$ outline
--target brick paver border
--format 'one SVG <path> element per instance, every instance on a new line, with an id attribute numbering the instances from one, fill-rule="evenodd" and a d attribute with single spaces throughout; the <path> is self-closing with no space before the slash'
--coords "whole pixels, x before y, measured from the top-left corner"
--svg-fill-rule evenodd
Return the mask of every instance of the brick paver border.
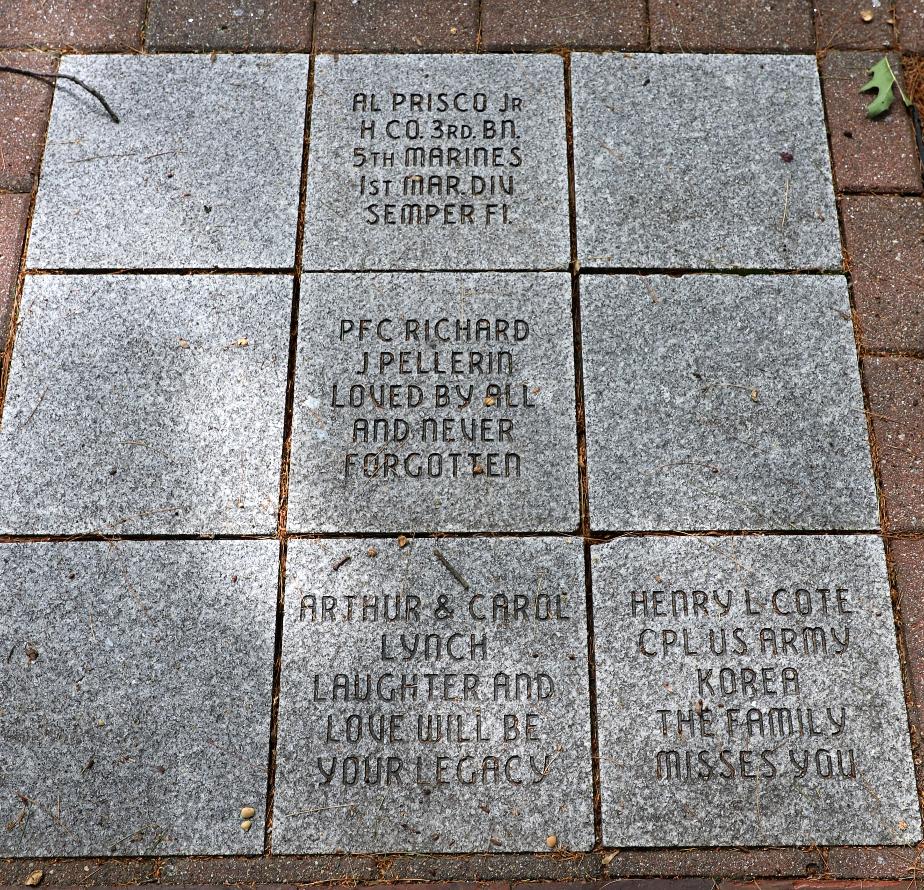
<path id="1" fill-rule="evenodd" d="M 549 0 L 397 0 L 370 2 L 362 12 L 349 0 L 267 3 L 308 19 L 298 33 L 312 36 L 307 110 L 311 109 L 314 53 L 322 51 L 554 51 L 564 57 L 568 137 L 571 133 L 570 50 L 579 49 L 690 51 L 683 34 L 704 34 L 697 46 L 711 51 L 812 52 L 812 36 L 820 68 L 853 310 L 888 556 L 919 788 L 924 792 L 924 718 L 918 692 L 924 688 L 924 661 L 919 654 L 924 603 L 924 529 L 894 522 L 889 497 L 922 516 L 924 492 L 907 480 L 924 464 L 920 434 L 904 459 L 885 454 L 895 429 L 877 429 L 877 422 L 919 423 L 924 411 L 910 412 L 884 367 L 893 362 L 920 390 L 924 383 L 924 341 L 920 336 L 924 272 L 910 260 L 890 264 L 890 254 L 921 258 L 920 226 L 895 225 L 893 238 L 885 244 L 875 225 L 863 225 L 852 212 L 901 201 L 901 219 L 920 219 L 924 209 L 920 171 L 909 119 L 897 105 L 883 121 L 867 121 L 856 87 L 866 65 L 886 50 L 921 52 L 924 8 L 918 0 L 883 0 L 868 23 L 859 14 L 868 4 L 841 0 L 784 0 L 766 17 L 749 0 L 728 0 L 720 5 L 727 36 L 709 32 L 711 1 L 590 2 L 582 14 L 565 15 Z M 43 885 L 104 886 L 149 883 L 192 886 L 220 883 L 254 886 L 337 883 L 354 885 L 454 881 L 445 888 L 499 890 L 557 887 L 563 881 L 580 882 L 590 890 L 726 890 L 851 890 L 862 887 L 892 890 L 916 880 L 922 848 L 832 847 L 802 848 L 605 850 L 589 853 L 382 856 L 132 857 L 0 861 L 0 884 L 20 885 L 35 868 L 43 871 Z M 221 27 L 232 0 L 203 3 L 186 36 L 180 28 L 184 3 L 150 0 L 139 20 L 139 3 L 92 0 L 38 4 L 31 0 L 14 0 L 4 5 L 0 50 L 43 51 L 42 68 L 66 51 L 154 51 L 159 43 L 173 51 L 294 50 L 279 32 L 280 16 L 236 30 Z M 26 244 L 37 178 L 30 175 L 44 139 L 48 111 L 38 83 L 26 88 L 0 72 L 0 134 L 0 143 L 15 155 L 4 162 L 17 174 L 0 179 L 0 318 L 15 318 L 24 275 L 17 244 Z M 580 467 L 584 477 L 580 326 L 574 210 L 573 161 L 569 140 L 572 293 L 574 302 Z M 280 522 L 281 553 L 286 560 L 285 518 L 295 351 L 290 349 Z M 308 127 L 307 117 L 299 211 L 291 342 L 294 348 L 298 320 Z M 0 409 L 13 341 L 0 323 L 0 350 L 4 355 L 0 387 Z M 879 316 L 870 313 L 879 274 L 891 300 Z M 585 548 L 590 546 L 586 497 L 581 510 Z M 869 255 L 884 258 L 870 282 Z M 684 881 L 619 880 L 686 876 Z M 164 32 L 170 21 L 169 37 L 156 37 L 152 24 Z M 518 13 L 530 26 L 517 30 Z M 879 418 L 883 408 L 901 417 Z M 277 644 L 275 690 L 280 680 Z"/>

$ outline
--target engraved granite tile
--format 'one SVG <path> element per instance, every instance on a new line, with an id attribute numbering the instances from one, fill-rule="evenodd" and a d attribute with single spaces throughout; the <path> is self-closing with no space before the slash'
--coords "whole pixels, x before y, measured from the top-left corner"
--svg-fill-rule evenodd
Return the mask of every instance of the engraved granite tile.
<path id="1" fill-rule="evenodd" d="M 565 269 L 569 260 L 568 201 L 563 60 L 553 55 L 461 55 L 347 56 L 319 55 L 316 61 L 303 261 L 305 270 L 470 269 Z"/>
<path id="2" fill-rule="evenodd" d="M 771 55 L 617 54 L 575 54 L 572 61 L 576 203 L 579 259 L 583 267 L 672 268 L 833 269 L 841 267 L 840 244 L 818 75 L 814 57 Z"/>
<path id="3" fill-rule="evenodd" d="M 591 524 L 595 529 L 648 530 L 841 529 L 859 531 L 878 528 L 878 510 L 846 283 L 840 276 L 698 275 L 681 276 L 583 276 L 581 284 L 584 383 Z"/>
<path id="4" fill-rule="evenodd" d="M 587 850 L 594 844 L 583 552 L 579 538 L 410 540 L 296 540 L 289 543 L 273 838 L 275 853 L 400 851 L 459 852 L 549 851 L 549 837 L 558 850 Z"/>
<path id="5" fill-rule="evenodd" d="M 285 55 L 148 55 L 66 56 L 60 63 L 60 72 L 80 77 L 102 93 L 121 120 L 116 125 L 91 96 L 60 81 L 55 93 L 28 254 L 29 268 L 281 268 L 293 266 L 308 65 L 307 55 Z"/>
<path id="6" fill-rule="evenodd" d="M 811 536 L 675 537 L 619 539 L 592 549 L 592 564 L 604 845 L 611 846 L 728 846 L 866 844 L 914 844 L 922 836 L 883 545 L 878 536 Z"/>
<path id="7" fill-rule="evenodd" d="M 568 275 L 556 273 L 384 273 L 353 275 L 329 273 L 303 275 L 288 514 L 288 530 L 305 532 L 496 531 L 574 531 L 579 525 L 578 474 L 570 284 Z"/>
<path id="8" fill-rule="evenodd" d="M 278 554 L 276 541 L 0 543 L 0 596 L 4 618 L 0 628 L 5 667 L 0 672 L 0 817 L 7 830 L 0 832 L 0 856 L 219 854 L 262 852 L 271 702 Z M 251 832 L 241 830 L 240 810 L 248 805 L 256 811 Z"/>
<path id="9" fill-rule="evenodd" d="M 28 277 L 25 286 L 0 434 L 0 461 L 5 493 L 0 502 L 0 532 L 43 534 L 102 533 L 272 533 L 276 531 L 291 302 L 291 279 L 287 276 L 61 276 Z"/>

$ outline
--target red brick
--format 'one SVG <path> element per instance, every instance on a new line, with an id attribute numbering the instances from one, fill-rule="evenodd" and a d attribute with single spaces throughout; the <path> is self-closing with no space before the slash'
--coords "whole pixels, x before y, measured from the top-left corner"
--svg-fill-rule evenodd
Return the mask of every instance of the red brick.
<path id="1" fill-rule="evenodd" d="M 871 0 L 814 0 L 817 48 L 822 51 L 833 48 L 881 50 L 894 45 L 894 19 L 889 0 L 883 0 L 878 7 Z M 872 20 L 868 22 L 860 15 L 865 12 L 872 13 Z"/>
<path id="2" fill-rule="evenodd" d="M 849 267 L 852 277 L 854 302 L 857 312 L 862 347 L 868 351 L 924 354 L 924 200 L 916 197 L 884 196 L 848 196 L 841 199 L 841 214 L 844 226 Z"/>
<path id="3" fill-rule="evenodd" d="M 888 113 L 875 119 L 867 118 L 866 107 L 875 94 L 861 94 L 859 90 L 868 80 L 868 69 L 881 58 L 880 54 L 834 51 L 827 54 L 821 63 L 821 75 L 833 155 L 835 186 L 839 192 L 921 192 L 922 186 L 919 161 L 911 122 L 901 100 L 897 98 Z M 899 77 L 901 69 L 896 56 L 889 56 L 893 69 Z"/>
<path id="4" fill-rule="evenodd" d="M 258 3 L 249 4 L 236 0 L 150 0 L 145 33 L 145 48 L 155 51 L 235 50 L 240 51 L 308 51 L 311 47 L 312 0 L 262 0 Z"/>
<path id="5" fill-rule="evenodd" d="M 11 73 L 0 73 L 0 189 L 16 192 L 30 192 L 39 167 L 53 92 L 53 83 Z M 7 52 L 0 53 L 0 64 L 43 73 L 53 73 L 56 69 L 56 58 L 47 54 L 35 52 Z"/>
<path id="6" fill-rule="evenodd" d="M 868 394 L 882 498 L 885 506 L 886 528 L 893 533 L 924 531 L 924 360 L 900 357 L 870 357 L 863 360 L 863 375 Z"/>
<path id="7" fill-rule="evenodd" d="M 898 846 L 896 847 L 833 847 L 828 849 L 826 858 L 830 874 L 863 880 L 863 890 L 867 888 L 875 889 L 883 877 L 905 879 L 904 890 L 913 890 L 917 871 L 921 866 L 921 849 Z"/>
<path id="8" fill-rule="evenodd" d="M 473 51 L 476 47 L 479 17 L 477 0 L 317 0 L 316 22 L 316 47 L 318 51 L 339 52 L 382 51 L 401 52 L 429 52 Z"/>
<path id="9" fill-rule="evenodd" d="M 924 54 L 924 0 L 895 0 L 894 10 L 897 23 L 899 45 L 904 51 L 919 54 Z"/>
<path id="10" fill-rule="evenodd" d="M 811 0 L 702 0 L 694 4 L 686 0 L 649 0 L 652 48 L 698 52 L 727 51 L 771 51 L 812 52 L 814 47 Z"/>
<path id="11" fill-rule="evenodd" d="M 741 878 L 772 877 L 782 875 L 803 875 L 820 873 L 826 866 L 817 849 L 790 848 L 765 849 L 751 848 L 669 848 L 653 850 L 623 849 L 606 864 L 606 872 L 611 878 L 622 877 L 673 875 L 692 875 L 710 878 L 718 874 Z"/>
<path id="12" fill-rule="evenodd" d="M 0 7 L 0 47 L 71 49 L 83 51 L 113 51 L 140 50 L 145 0 L 32 0 L 2 0 Z"/>
<path id="13" fill-rule="evenodd" d="M 647 48 L 647 26 L 644 0 L 584 0 L 578 4 L 558 0 L 482 0 L 481 28 L 483 48 L 490 50 L 544 48 L 614 49 L 635 50 Z"/>
<path id="14" fill-rule="evenodd" d="M 627 878 L 611 880 L 583 882 L 516 882 L 512 884 L 512 890 L 713 890 L 715 883 L 712 879 L 690 878 L 673 879 L 657 878 Z"/>
<path id="15" fill-rule="evenodd" d="M 894 539 L 889 542 L 889 552 L 897 593 L 906 666 L 911 688 L 910 722 L 919 789 L 924 791 L 924 695 L 924 539 Z"/>
<path id="16" fill-rule="evenodd" d="M 10 328 L 11 315 L 20 268 L 21 254 L 31 197 L 27 195 L 0 194 L 0 355 L 6 349 Z"/>
<path id="17" fill-rule="evenodd" d="M 897 881 L 879 881 L 825 880 L 798 879 L 788 880 L 761 881 L 759 887 L 752 881 L 720 881 L 718 890 L 908 890 L 908 884 Z"/>

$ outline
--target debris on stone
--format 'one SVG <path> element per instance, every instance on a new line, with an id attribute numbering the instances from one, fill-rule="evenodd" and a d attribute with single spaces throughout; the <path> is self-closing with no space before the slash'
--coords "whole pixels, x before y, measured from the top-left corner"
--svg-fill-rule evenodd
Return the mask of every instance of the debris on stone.
<path id="1" fill-rule="evenodd" d="M 28 660 L 31 663 L 35 662 L 39 657 L 39 653 L 35 646 L 28 642 L 25 647 L 25 653 Z"/>
<path id="2" fill-rule="evenodd" d="M 373 558 L 377 556 L 378 551 L 374 546 L 370 546 L 367 551 L 367 556 Z"/>
<path id="3" fill-rule="evenodd" d="M 45 873 L 40 869 L 36 869 L 28 875 L 24 882 L 24 885 L 30 887 L 38 886 L 42 881 Z"/>
<path id="4" fill-rule="evenodd" d="M 248 820 L 253 819 L 256 813 L 255 808 L 248 806 L 243 806 L 240 812 L 240 818 L 243 820 Z"/>
<path id="5" fill-rule="evenodd" d="M 403 534 L 398 537 L 397 541 L 399 548 L 403 549 L 409 542 L 407 537 Z"/>
<path id="6" fill-rule="evenodd" d="M 241 822 L 241 829 L 245 832 L 249 832 L 252 826 L 252 820 L 246 819 Z"/>
<path id="7" fill-rule="evenodd" d="M 546 844 L 550 849 L 554 849 L 558 844 L 558 839 L 556 835 L 552 834 L 546 838 Z"/>
<path id="8" fill-rule="evenodd" d="M 860 17 L 863 21 L 868 23 L 873 21 L 874 15 L 873 11 L 870 9 L 865 9 L 860 12 Z"/>

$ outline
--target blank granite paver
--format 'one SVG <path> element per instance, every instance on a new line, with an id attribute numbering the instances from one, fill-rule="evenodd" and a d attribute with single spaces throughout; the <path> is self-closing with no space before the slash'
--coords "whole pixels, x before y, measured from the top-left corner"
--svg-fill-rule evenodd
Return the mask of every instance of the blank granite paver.
<path id="1" fill-rule="evenodd" d="M 547 851 L 550 835 L 563 850 L 587 850 L 594 844 L 583 554 L 580 540 L 564 538 L 429 540 L 290 541 L 272 846 L 275 853 L 426 851 L 432 852 Z"/>
<path id="2" fill-rule="evenodd" d="M 838 227 L 819 84 L 814 56 L 639 54 L 574 55 L 572 63 L 575 175 L 579 259 L 583 267 L 670 268 L 835 269 L 841 265 Z"/>
<path id="3" fill-rule="evenodd" d="M 44 276 L 27 278 L 0 433 L 0 459 L 6 492 L 0 504 L 0 532 L 25 534 L 118 533 L 272 533 L 276 530 L 292 285 L 289 276 Z"/>
<path id="4" fill-rule="evenodd" d="M 703 274 L 682 276 L 582 276 L 583 358 L 591 525 L 598 530 L 877 529 L 878 511 L 846 283 L 840 276 L 743 276 Z"/>
<path id="5" fill-rule="evenodd" d="M 74 85 L 57 82 L 28 253 L 29 268 L 95 269 L 108 268 L 280 268 L 293 266 L 308 64 L 306 55 L 262 55 L 66 56 L 60 63 L 60 72 L 79 77 L 103 94 L 122 121 L 114 124 L 95 100 Z"/>
<path id="6" fill-rule="evenodd" d="M 316 58 L 303 261 L 305 270 L 472 269 L 565 269 L 569 259 L 568 202 L 563 63 L 561 57 L 546 55 L 483 55 L 323 56 Z"/>
<path id="7" fill-rule="evenodd" d="M 579 525 L 578 472 L 570 282 L 566 273 L 470 274 L 370 273 L 357 276 L 329 273 L 303 275 L 288 514 L 289 531 L 311 532 L 460 531 L 574 531 Z"/>
<path id="8" fill-rule="evenodd" d="M 0 544 L 0 590 L 4 663 L 0 678 L 0 818 L 7 829 L 0 833 L 0 856 L 219 854 L 262 852 L 270 720 L 278 556 L 276 541 L 151 541 L 147 542 Z M 254 830 L 246 834 L 240 827 L 240 809 L 255 808 Z"/>
<path id="9" fill-rule="evenodd" d="M 922 835 L 883 543 L 877 536 L 822 536 L 674 537 L 621 539 L 591 549 L 604 845 L 609 846 L 722 846 L 864 844 L 914 844 Z"/>

